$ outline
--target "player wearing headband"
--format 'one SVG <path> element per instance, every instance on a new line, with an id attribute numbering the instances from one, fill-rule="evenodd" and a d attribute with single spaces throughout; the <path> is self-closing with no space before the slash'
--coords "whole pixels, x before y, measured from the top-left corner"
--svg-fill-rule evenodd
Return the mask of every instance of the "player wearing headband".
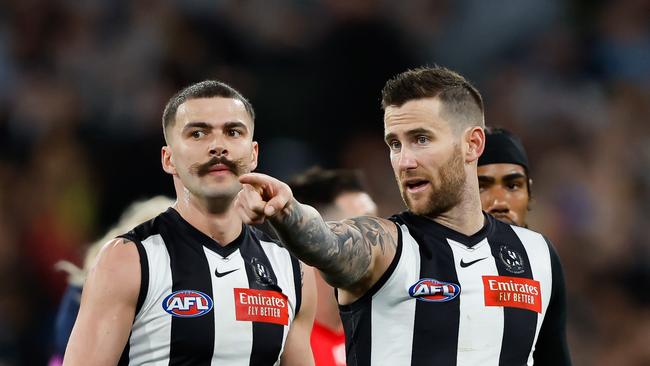
<path id="1" fill-rule="evenodd" d="M 527 227 L 526 217 L 531 201 L 531 190 L 532 180 L 529 174 L 529 166 L 527 156 L 522 144 L 514 135 L 505 129 L 497 128 L 486 128 L 486 147 L 478 162 L 478 175 L 482 209 L 502 221 L 522 227 Z"/>

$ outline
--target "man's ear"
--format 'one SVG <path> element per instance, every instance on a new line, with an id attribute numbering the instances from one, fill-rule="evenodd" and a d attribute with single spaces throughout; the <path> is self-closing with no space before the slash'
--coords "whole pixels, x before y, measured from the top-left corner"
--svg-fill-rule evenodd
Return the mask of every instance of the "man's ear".
<path id="1" fill-rule="evenodd" d="M 478 126 L 474 126 L 466 130 L 464 137 L 464 142 L 467 147 L 465 154 L 465 160 L 467 163 L 477 161 L 483 152 L 485 147 L 485 133 L 483 128 Z"/>
<path id="2" fill-rule="evenodd" d="M 176 175 L 177 173 L 173 159 L 172 152 L 171 148 L 167 145 L 162 147 L 161 152 L 161 161 L 163 169 L 165 172 L 171 175 Z"/>
<path id="3" fill-rule="evenodd" d="M 255 170 L 258 164 L 259 144 L 255 141 L 252 142 L 251 161 L 251 171 Z"/>

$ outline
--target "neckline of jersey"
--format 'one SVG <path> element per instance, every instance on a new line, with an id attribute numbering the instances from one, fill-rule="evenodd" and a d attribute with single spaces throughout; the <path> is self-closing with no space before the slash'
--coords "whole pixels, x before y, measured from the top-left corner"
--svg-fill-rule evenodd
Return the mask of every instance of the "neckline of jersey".
<path id="1" fill-rule="evenodd" d="M 202 232 L 184 219 L 174 208 L 170 207 L 167 211 L 171 216 L 172 220 L 178 224 L 191 239 L 190 242 L 206 248 L 225 258 L 229 256 L 237 250 L 245 240 L 248 234 L 248 230 L 246 225 L 242 223 L 242 228 L 240 234 L 232 242 L 222 245 L 216 240 Z"/>
<path id="2" fill-rule="evenodd" d="M 484 223 L 481 229 L 472 235 L 466 235 L 424 216 L 415 214 L 410 211 L 405 211 L 404 214 L 406 216 L 413 222 L 419 226 L 420 224 L 424 228 L 433 226 L 435 229 L 431 231 L 426 230 L 427 233 L 431 233 L 445 239 L 450 239 L 462 244 L 469 248 L 471 248 L 485 239 L 492 231 L 494 226 L 490 216 L 483 212 L 484 219 Z"/>

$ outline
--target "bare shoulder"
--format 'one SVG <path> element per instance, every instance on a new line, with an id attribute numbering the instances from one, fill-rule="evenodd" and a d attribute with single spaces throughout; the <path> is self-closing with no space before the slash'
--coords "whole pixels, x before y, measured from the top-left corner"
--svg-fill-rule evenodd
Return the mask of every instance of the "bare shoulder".
<path id="1" fill-rule="evenodd" d="M 386 219 L 370 216 L 361 216 L 338 222 L 328 222 L 333 231 L 346 231 L 352 228 L 359 231 L 364 241 L 372 246 L 377 246 L 383 252 L 393 249 L 397 246 L 397 242 L 398 234 L 396 225 L 391 221 Z"/>
<path id="2" fill-rule="evenodd" d="M 348 281 L 348 286 L 336 286 L 341 290 L 339 300 L 341 304 L 349 304 L 359 298 L 378 281 L 388 268 L 395 256 L 398 242 L 398 228 L 391 220 L 369 216 L 361 216 L 339 222 L 327 223 L 340 239 L 348 241 L 349 253 L 358 258 L 367 256 L 367 260 L 360 276 L 354 281 Z M 358 262 L 349 261 L 349 266 L 360 267 Z M 329 276 L 324 278 L 328 280 Z"/>
<path id="3" fill-rule="evenodd" d="M 102 294 L 106 294 L 105 290 L 110 290 L 109 293 L 117 293 L 128 298 L 137 299 L 138 292 L 140 287 L 140 258 L 135 243 L 126 239 L 120 238 L 116 238 L 106 243 L 100 250 L 94 263 L 91 267 L 89 271 L 87 282 L 84 288 L 89 287 L 93 290 L 100 290 Z"/>
<path id="4" fill-rule="evenodd" d="M 69 365 L 114 365 L 118 363 L 120 355 L 128 339 L 130 330 L 133 322 L 141 282 L 139 256 L 135 243 L 122 239 L 114 239 L 105 244 L 100 250 L 98 255 L 88 274 L 83 290 L 79 312 L 66 349 L 64 364 Z"/>

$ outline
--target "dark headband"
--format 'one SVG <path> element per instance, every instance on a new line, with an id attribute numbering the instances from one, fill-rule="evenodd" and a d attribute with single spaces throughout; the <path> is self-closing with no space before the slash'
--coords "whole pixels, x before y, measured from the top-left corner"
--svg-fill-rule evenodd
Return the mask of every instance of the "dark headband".
<path id="1" fill-rule="evenodd" d="M 505 163 L 516 164 L 523 167 L 528 174 L 528 161 L 526 153 L 521 143 L 518 138 L 508 131 L 500 128 L 485 129 L 486 135 L 486 142 L 483 154 L 479 157 L 478 166 L 493 164 L 501 164 Z"/>

